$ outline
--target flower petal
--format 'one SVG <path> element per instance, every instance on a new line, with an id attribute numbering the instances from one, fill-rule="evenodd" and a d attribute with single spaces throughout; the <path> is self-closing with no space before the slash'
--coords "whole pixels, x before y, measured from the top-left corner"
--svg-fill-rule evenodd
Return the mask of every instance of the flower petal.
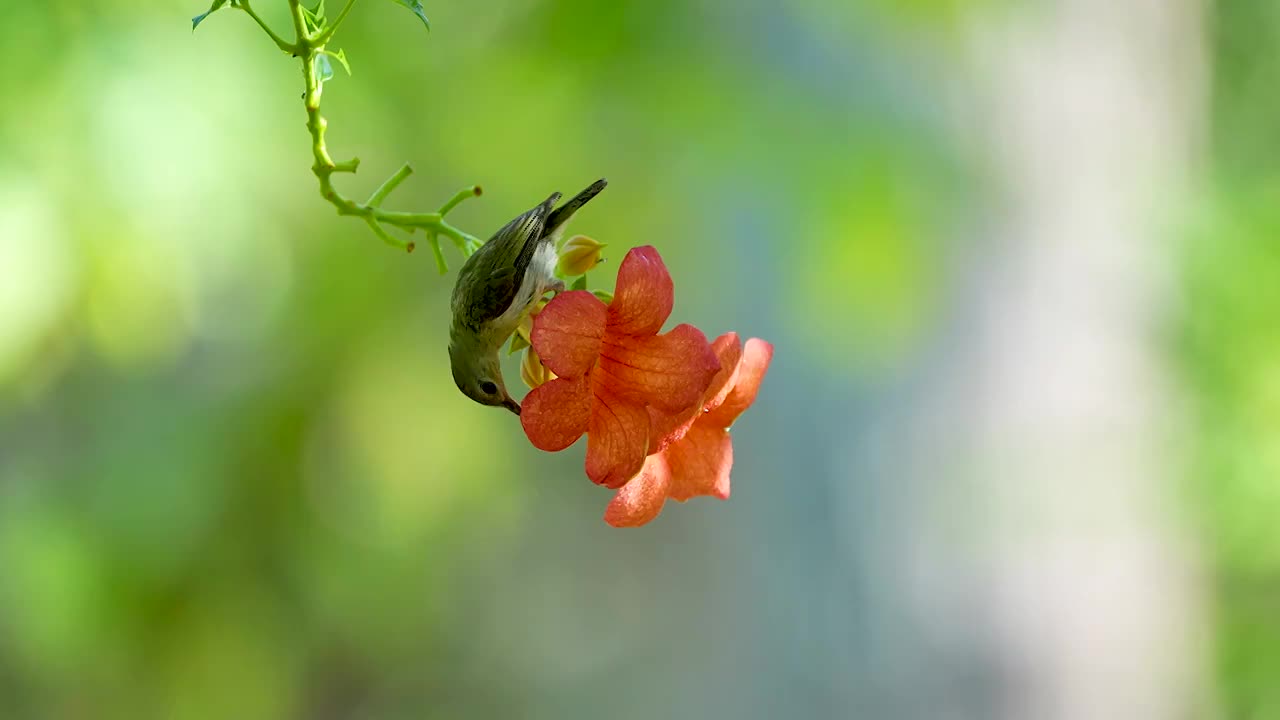
<path id="1" fill-rule="evenodd" d="M 696 404 L 682 412 L 673 414 L 664 412 L 651 406 L 647 407 L 650 417 L 649 454 L 652 455 L 663 451 L 672 444 L 683 438 L 696 419 L 703 414 L 700 406 Z"/>
<path id="2" fill-rule="evenodd" d="M 605 331 L 607 308 L 588 291 L 569 291 L 557 295 L 534 317 L 531 341 L 544 365 L 559 377 L 579 377 L 585 375 L 592 367 L 600 351 L 600 343 Z"/>
<path id="3" fill-rule="evenodd" d="M 670 497 L 682 502 L 696 496 L 708 495 L 727 500 L 730 492 L 730 472 L 733 461 L 732 443 L 728 431 L 699 420 L 694 423 L 682 440 L 673 444 L 664 452 L 671 475 L 671 480 L 667 492 Z"/>
<path id="4" fill-rule="evenodd" d="M 769 343 L 757 338 L 752 338 L 746 343 L 733 387 L 720 405 L 703 416 L 698 422 L 721 428 L 729 428 L 741 413 L 747 409 L 755 400 L 761 384 L 770 364 L 774 347 Z"/>
<path id="5" fill-rule="evenodd" d="M 563 450 L 573 444 L 588 429 L 591 412 L 592 398 L 589 388 L 590 377 L 572 379 L 557 378 L 532 390 L 525 396 L 520 417 L 520 422 L 530 442 L 539 449 L 552 452 Z"/>
<path id="6" fill-rule="evenodd" d="M 608 309 L 608 322 L 610 331 L 624 335 L 645 336 L 657 333 L 670 315 L 673 307 L 674 289 L 672 279 L 656 249 L 651 246 L 644 246 L 630 250 L 619 267 L 613 300 Z"/>
<path id="7" fill-rule="evenodd" d="M 712 343 L 712 348 L 720 363 L 720 370 L 713 378 L 706 393 L 702 410 L 709 411 L 720 405 L 733 387 L 743 353 L 743 347 L 737 332 L 729 332 L 718 337 Z"/>
<path id="8" fill-rule="evenodd" d="M 645 460 L 648 440 L 648 414 L 643 406 L 626 401 L 611 392 L 598 381 L 593 381 L 595 397 L 590 413 L 586 459 L 586 474 L 594 483 L 612 488 L 621 487 L 640 472 Z"/>
<path id="9" fill-rule="evenodd" d="M 610 331 L 605 336 L 597 369 L 598 380 L 623 399 L 639 404 L 650 404 L 667 413 L 678 413 L 700 403 L 712 379 L 720 369 L 720 364 L 702 332 L 690 325 L 684 324 L 663 335 L 644 337 L 619 336 Z"/>
<path id="10" fill-rule="evenodd" d="M 721 368 L 712 379 L 702 402 L 682 412 L 671 414 L 649 406 L 650 422 L 650 434 L 649 451 L 651 455 L 663 451 L 672 444 L 683 438 L 696 419 L 721 404 L 733 386 L 742 352 L 742 346 L 737 333 L 730 332 L 720 336 L 711 345 L 719 359 Z"/>
<path id="11" fill-rule="evenodd" d="M 614 527 L 635 527 L 643 525 L 654 519 L 661 511 L 664 505 L 670 480 L 670 471 L 663 455 L 653 455 L 646 459 L 641 473 L 621 488 L 607 506 L 604 517 L 605 522 Z"/>

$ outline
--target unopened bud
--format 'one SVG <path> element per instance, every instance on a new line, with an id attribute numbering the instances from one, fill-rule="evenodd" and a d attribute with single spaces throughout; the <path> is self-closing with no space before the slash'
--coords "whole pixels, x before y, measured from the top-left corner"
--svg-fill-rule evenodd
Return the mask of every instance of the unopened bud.
<path id="1" fill-rule="evenodd" d="M 539 357 L 533 347 L 528 347 L 521 364 L 520 373 L 522 381 L 531 389 L 539 387 L 557 376 L 542 364 Z"/>
<path id="2" fill-rule="evenodd" d="M 573 277 L 582 275 L 589 271 L 602 261 L 601 251 L 606 245 L 600 243 L 589 237 L 582 235 L 578 235 L 570 238 L 561 249 L 559 257 L 558 270 L 563 277 Z"/>

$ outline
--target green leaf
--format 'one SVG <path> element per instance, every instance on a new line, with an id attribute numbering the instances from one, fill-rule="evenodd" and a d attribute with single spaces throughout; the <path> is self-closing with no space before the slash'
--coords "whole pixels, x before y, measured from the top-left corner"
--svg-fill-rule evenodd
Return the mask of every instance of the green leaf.
<path id="1" fill-rule="evenodd" d="M 428 31 L 430 30 L 430 23 L 425 14 L 424 8 L 420 0 L 392 0 L 405 7 L 414 13 L 421 20 Z"/>
<path id="2" fill-rule="evenodd" d="M 325 9 L 325 0 L 320 0 L 314 10 L 309 9 L 304 6 L 302 8 L 304 19 L 304 23 L 309 34 L 313 34 L 321 31 L 326 26 Z"/>
<path id="3" fill-rule="evenodd" d="M 573 290 L 585 290 L 587 286 L 587 279 L 585 274 L 580 276 L 575 280 L 570 289 Z"/>
<path id="4" fill-rule="evenodd" d="M 593 295 L 607 305 L 613 303 L 614 296 L 611 292 L 603 290 L 592 290 Z"/>
<path id="5" fill-rule="evenodd" d="M 192 27 L 193 33 L 196 28 L 204 19 L 224 6 L 227 2 L 227 0 L 213 0 L 209 10 L 192 18 Z"/>
<path id="6" fill-rule="evenodd" d="M 317 56 L 315 65 L 316 79 L 319 84 L 323 84 L 333 77 L 334 74 L 327 53 L 322 53 Z"/>
<path id="7" fill-rule="evenodd" d="M 344 50 L 339 50 L 335 53 L 327 50 L 322 51 L 322 57 L 326 55 L 335 58 L 342 66 L 349 77 L 351 72 Z M 330 76 L 333 74 L 330 68 Z"/>
<path id="8" fill-rule="evenodd" d="M 516 333 L 512 335 L 508 354 L 514 354 L 530 346 L 529 342 L 519 333 Z"/>

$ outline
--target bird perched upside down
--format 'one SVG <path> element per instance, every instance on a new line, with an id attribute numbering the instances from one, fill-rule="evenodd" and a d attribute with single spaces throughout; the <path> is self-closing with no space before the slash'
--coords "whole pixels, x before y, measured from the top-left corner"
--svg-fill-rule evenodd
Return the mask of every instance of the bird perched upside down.
<path id="1" fill-rule="evenodd" d="M 522 319 L 548 290 L 563 291 L 564 285 L 555 275 L 558 243 L 569 220 L 575 212 L 605 188 L 606 180 L 600 179 L 558 208 L 552 209 L 561 196 L 558 192 L 508 223 L 470 257 L 460 271 L 451 300 L 452 319 L 449 349 L 452 372 L 456 385 L 466 396 L 483 405 L 505 407 L 519 416 L 521 407 L 507 392 L 500 368 L 500 350 Z"/>

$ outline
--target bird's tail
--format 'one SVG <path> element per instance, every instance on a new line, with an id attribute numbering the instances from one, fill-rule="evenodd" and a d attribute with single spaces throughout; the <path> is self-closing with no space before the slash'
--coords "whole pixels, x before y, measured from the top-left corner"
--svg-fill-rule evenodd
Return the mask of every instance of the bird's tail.
<path id="1" fill-rule="evenodd" d="M 602 191 L 607 186 L 607 181 L 602 177 L 582 191 L 563 205 L 556 209 L 548 216 L 544 225 L 544 234 L 551 234 L 572 217 L 575 212 Z"/>

